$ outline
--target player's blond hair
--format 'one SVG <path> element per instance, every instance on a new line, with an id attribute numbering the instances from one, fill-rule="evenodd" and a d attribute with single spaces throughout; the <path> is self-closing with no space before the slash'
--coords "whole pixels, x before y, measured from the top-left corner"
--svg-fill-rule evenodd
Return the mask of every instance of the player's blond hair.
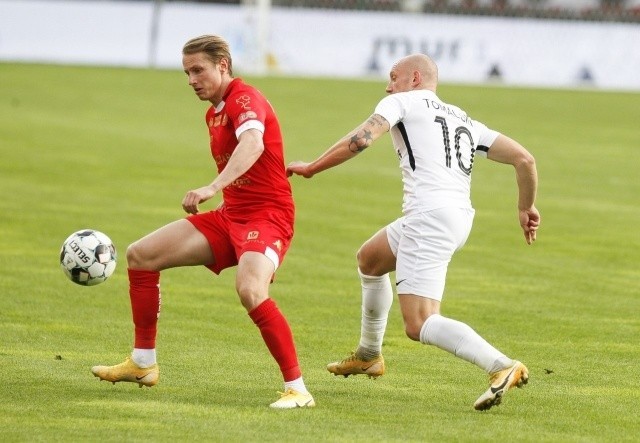
<path id="1" fill-rule="evenodd" d="M 214 64 L 218 64 L 222 58 L 227 59 L 229 75 L 233 76 L 232 63 L 231 55 L 228 43 L 221 37 L 214 35 L 203 35 L 187 41 L 183 47 L 182 52 L 183 55 L 187 55 L 199 53 L 204 53 Z"/>

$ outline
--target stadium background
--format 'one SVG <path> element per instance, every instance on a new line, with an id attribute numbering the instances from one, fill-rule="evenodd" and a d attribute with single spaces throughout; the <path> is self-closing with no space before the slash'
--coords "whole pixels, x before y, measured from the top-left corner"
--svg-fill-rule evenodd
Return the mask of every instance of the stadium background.
<path id="1" fill-rule="evenodd" d="M 152 1 L 0 0 L 0 60 L 53 63 L 180 68 L 179 55 L 182 43 L 195 35 L 210 33 L 224 35 L 231 43 L 236 67 L 243 74 L 340 77 L 385 77 L 393 60 L 410 52 L 426 52 L 439 63 L 442 82 L 480 84 L 490 82 L 516 86 L 553 87 L 591 87 L 607 89 L 640 90 L 640 0 L 336 0 Z"/>
<path id="2" fill-rule="evenodd" d="M 282 384 L 278 371 L 234 293 L 233 271 L 214 278 L 200 266 L 163 272 L 163 311 L 160 330 L 161 385 L 141 390 L 134 384 L 101 384 L 89 372 L 91 365 L 121 361 L 131 346 L 131 317 L 124 250 L 141 235 L 184 215 L 179 204 L 186 190 L 211 181 L 212 165 L 203 118 L 206 103 L 197 103 L 179 66 L 182 40 L 204 30 L 231 35 L 238 54 L 248 55 L 244 30 L 257 7 L 230 3 L 123 1 L 0 0 L 0 442 L 62 441 L 143 442 L 151 441 L 466 442 L 638 442 L 640 310 L 640 237 L 636 233 L 640 215 L 638 91 L 607 91 L 597 71 L 592 82 L 575 81 L 552 88 L 492 86 L 512 84 L 511 72 L 503 66 L 502 77 L 488 78 L 483 70 L 477 85 L 440 84 L 439 95 L 499 130 L 514 136 L 535 154 L 540 174 L 539 204 L 544 224 L 534 247 L 525 246 L 517 223 L 513 169 L 479 161 L 474 167 L 473 201 L 477 211 L 471 236 L 450 267 L 443 314 L 467 322 L 501 350 L 524 361 L 531 371 L 531 382 L 487 414 L 474 411 L 471 404 L 486 387 L 486 374 L 438 349 L 407 341 L 397 303 L 393 305 L 384 345 L 388 373 L 378 379 L 332 377 L 325 364 L 346 355 L 357 342 L 361 308 L 354 256 L 361 242 L 400 212 L 401 188 L 396 158 L 388 138 L 357 160 L 308 180 L 292 181 L 298 209 L 295 240 L 273 286 L 273 295 L 291 322 L 305 376 L 319 407 L 280 414 L 266 407 Z M 625 3 L 620 22 L 595 11 L 580 17 L 583 1 L 552 11 L 488 15 L 487 6 L 448 14 L 402 12 L 398 3 L 334 2 L 335 8 L 272 4 L 270 39 L 295 30 L 292 42 L 271 41 L 280 71 L 258 76 L 240 74 L 264 91 L 279 113 L 287 145 L 287 160 L 311 159 L 367 116 L 384 92 L 385 79 L 320 78 L 284 72 L 288 62 L 279 45 L 319 57 L 295 69 L 335 66 L 340 74 L 350 67 L 336 58 L 353 48 L 353 41 L 380 30 L 416 23 L 415 34 L 428 36 L 454 29 L 454 23 L 509 25 L 522 45 L 557 38 L 557 46 L 572 45 L 583 54 L 608 52 L 637 80 L 638 22 Z M 88 226 L 108 233 L 120 251 L 118 268 L 107 283 L 86 289 L 67 281 L 57 264 L 61 242 L 72 232 Z M 306 38 L 352 20 L 356 27 L 324 47 L 309 48 Z M 154 4 L 160 7 L 156 59 L 150 57 Z M 535 71 L 545 59 L 524 60 L 522 66 Z M 495 33 L 478 31 L 470 37 L 495 38 Z M 367 67 L 367 51 L 354 64 Z M 626 39 L 611 41 L 617 32 L 630 33 Z M 309 21 L 285 24 L 289 16 Z"/>

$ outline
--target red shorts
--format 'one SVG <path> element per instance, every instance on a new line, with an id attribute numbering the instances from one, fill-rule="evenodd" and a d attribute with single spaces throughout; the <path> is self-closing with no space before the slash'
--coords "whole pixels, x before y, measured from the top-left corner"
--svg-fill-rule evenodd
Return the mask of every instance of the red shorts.
<path id="1" fill-rule="evenodd" d="M 245 252 L 250 251 L 262 253 L 274 263 L 276 269 L 280 266 L 289 247 L 293 236 L 293 221 L 288 221 L 288 217 L 276 211 L 256 213 L 252 218 L 241 222 L 230 220 L 223 208 L 217 210 L 191 215 L 186 218 L 207 238 L 215 259 L 215 263 L 206 267 L 218 274 L 223 270 L 237 265 L 240 256 Z"/>

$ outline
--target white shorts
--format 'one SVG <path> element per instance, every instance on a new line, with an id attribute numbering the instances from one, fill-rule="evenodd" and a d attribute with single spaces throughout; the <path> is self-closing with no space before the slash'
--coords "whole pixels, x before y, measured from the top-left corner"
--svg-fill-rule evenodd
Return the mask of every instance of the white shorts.
<path id="1" fill-rule="evenodd" d="M 399 218 L 386 227 L 387 238 L 392 251 L 396 258 L 396 288 L 398 294 L 409 294 L 421 296 L 436 300 L 441 301 L 443 296 L 448 265 L 454 253 L 464 245 L 470 233 L 475 211 L 469 208 L 443 208 L 421 213 L 413 214 Z"/>

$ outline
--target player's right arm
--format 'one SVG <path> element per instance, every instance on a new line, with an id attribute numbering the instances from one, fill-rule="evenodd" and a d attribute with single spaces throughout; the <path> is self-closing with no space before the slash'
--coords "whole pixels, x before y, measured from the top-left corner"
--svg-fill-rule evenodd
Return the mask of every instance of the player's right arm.
<path id="1" fill-rule="evenodd" d="M 535 205 L 538 182 L 538 178 L 535 159 L 520 143 L 504 135 L 500 134 L 491 145 L 486 156 L 490 159 L 502 163 L 511 164 L 515 169 L 519 195 L 518 201 L 519 221 L 524 233 L 525 239 L 529 245 L 536 240 L 536 232 L 540 223 L 540 215 Z"/>
<path id="2" fill-rule="evenodd" d="M 183 209 L 188 213 L 193 214 L 198 213 L 198 205 L 207 201 L 250 169 L 264 151 L 263 134 L 257 129 L 248 129 L 241 133 L 238 138 L 238 143 L 224 168 L 211 184 L 187 192 L 182 202 Z"/>
<path id="3" fill-rule="evenodd" d="M 339 140 L 323 154 L 315 160 L 309 163 L 297 161 L 291 163 L 286 167 L 287 176 L 298 175 L 309 178 L 318 173 L 343 163 L 352 158 L 370 146 L 376 140 L 390 129 L 390 124 L 386 119 L 377 114 L 372 114 L 367 120 Z"/>

